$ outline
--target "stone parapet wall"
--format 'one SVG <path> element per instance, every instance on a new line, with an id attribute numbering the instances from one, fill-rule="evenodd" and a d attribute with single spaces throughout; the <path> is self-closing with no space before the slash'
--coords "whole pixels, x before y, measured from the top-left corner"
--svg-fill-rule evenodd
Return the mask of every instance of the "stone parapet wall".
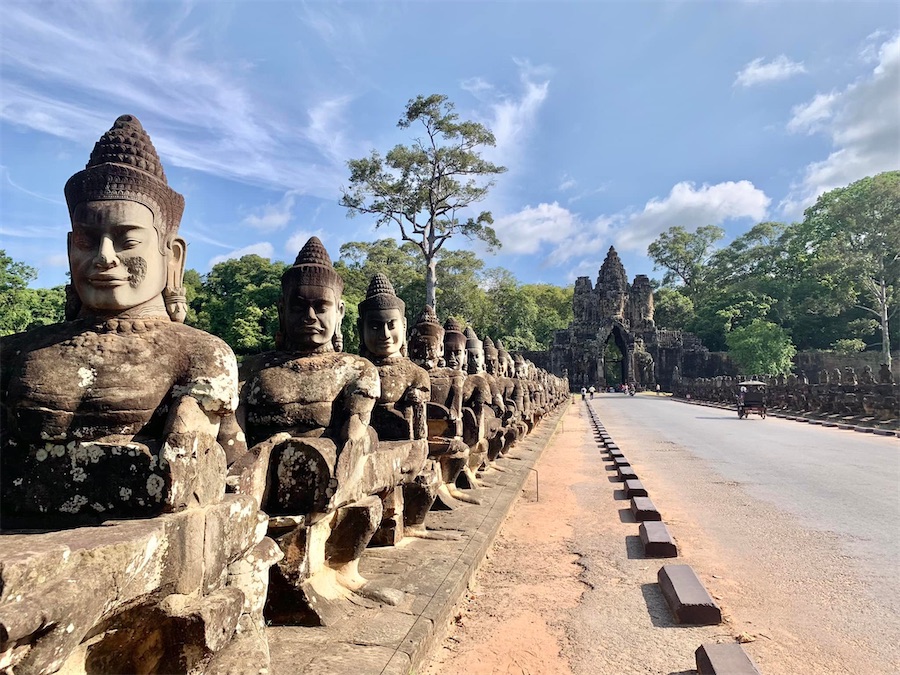
<path id="1" fill-rule="evenodd" d="M 792 376 L 786 377 L 758 378 L 767 383 L 766 404 L 770 410 L 794 411 L 814 415 L 835 415 L 863 419 L 875 423 L 897 424 L 900 401 L 900 386 L 895 382 L 891 383 L 825 382 L 821 384 L 810 384 L 805 379 Z M 726 377 L 684 379 L 672 385 L 675 397 L 726 404 L 735 404 L 740 382 L 740 378 Z"/>

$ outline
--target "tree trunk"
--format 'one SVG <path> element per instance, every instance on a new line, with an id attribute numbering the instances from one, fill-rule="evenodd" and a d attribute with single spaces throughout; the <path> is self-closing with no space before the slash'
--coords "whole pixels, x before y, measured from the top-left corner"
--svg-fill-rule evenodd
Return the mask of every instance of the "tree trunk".
<path id="1" fill-rule="evenodd" d="M 886 281 L 883 276 L 879 281 L 878 292 L 878 304 L 880 312 L 880 320 L 882 336 L 882 363 L 887 364 L 890 369 L 891 361 L 889 326 L 888 298 L 887 295 Z"/>
<path id="2" fill-rule="evenodd" d="M 436 302 L 436 289 L 437 285 L 436 272 L 436 259 L 432 257 L 427 260 L 426 271 L 426 304 L 427 304 L 437 311 Z"/>

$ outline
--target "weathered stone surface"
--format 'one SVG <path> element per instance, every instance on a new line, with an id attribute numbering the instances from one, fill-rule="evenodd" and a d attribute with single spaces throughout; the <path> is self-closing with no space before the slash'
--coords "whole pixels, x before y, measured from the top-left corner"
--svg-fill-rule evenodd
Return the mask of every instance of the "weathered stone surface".
<path id="1" fill-rule="evenodd" d="M 647 497 L 648 495 L 646 488 L 643 485 L 639 479 L 629 479 L 624 482 L 624 489 L 627 498 L 638 497 Z"/>
<path id="2" fill-rule="evenodd" d="M 712 625 L 721 623 L 722 618 L 720 609 L 689 565 L 664 565 L 658 572 L 658 582 L 661 590 L 674 615 L 676 621 L 683 624 Z"/>
<path id="3" fill-rule="evenodd" d="M 641 523 L 639 527 L 639 536 L 644 548 L 644 552 L 647 557 L 663 558 L 678 557 L 677 547 L 668 529 L 664 523 L 660 521 L 647 521 Z"/>
<path id="4" fill-rule="evenodd" d="M 647 497 L 631 497 L 631 510 L 637 522 L 650 521 L 658 521 L 662 520 L 661 516 L 652 501 Z"/>
<path id="5" fill-rule="evenodd" d="M 638 477 L 634 469 L 630 465 L 624 464 L 626 465 L 620 465 L 616 467 L 618 478 L 623 481 L 633 479 L 637 479 Z"/>
<path id="6" fill-rule="evenodd" d="M 697 648 L 695 655 L 697 670 L 700 675 L 760 675 L 760 672 L 739 643 L 730 643 L 718 644 L 706 643 Z"/>

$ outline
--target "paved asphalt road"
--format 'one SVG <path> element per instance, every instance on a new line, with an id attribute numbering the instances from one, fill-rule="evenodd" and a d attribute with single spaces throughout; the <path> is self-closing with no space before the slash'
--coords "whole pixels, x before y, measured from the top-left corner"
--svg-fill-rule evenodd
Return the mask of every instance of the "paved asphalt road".
<path id="1" fill-rule="evenodd" d="M 603 394 L 590 401 L 600 418 L 635 467 L 655 503 L 695 565 L 722 582 L 714 582 L 737 626 L 755 627 L 774 640 L 766 659 L 792 673 L 791 658 L 822 659 L 809 672 L 900 672 L 900 440 L 758 416 L 740 420 L 734 411 L 694 405 L 652 395 Z"/>

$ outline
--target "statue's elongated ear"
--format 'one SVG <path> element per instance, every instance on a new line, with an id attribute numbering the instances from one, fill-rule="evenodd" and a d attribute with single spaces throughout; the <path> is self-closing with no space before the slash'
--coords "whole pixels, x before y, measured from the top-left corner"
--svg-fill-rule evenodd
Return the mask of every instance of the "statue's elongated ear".
<path id="1" fill-rule="evenodd" d="M 188 310 L 186 295 L 183 284 L 186 256 L 186 241 L 180 237 L 174 237 L 167 245 L 167 267 L 166 284 L 163 294 L 167 313 L 174 322 L 183 323 Z"/>

